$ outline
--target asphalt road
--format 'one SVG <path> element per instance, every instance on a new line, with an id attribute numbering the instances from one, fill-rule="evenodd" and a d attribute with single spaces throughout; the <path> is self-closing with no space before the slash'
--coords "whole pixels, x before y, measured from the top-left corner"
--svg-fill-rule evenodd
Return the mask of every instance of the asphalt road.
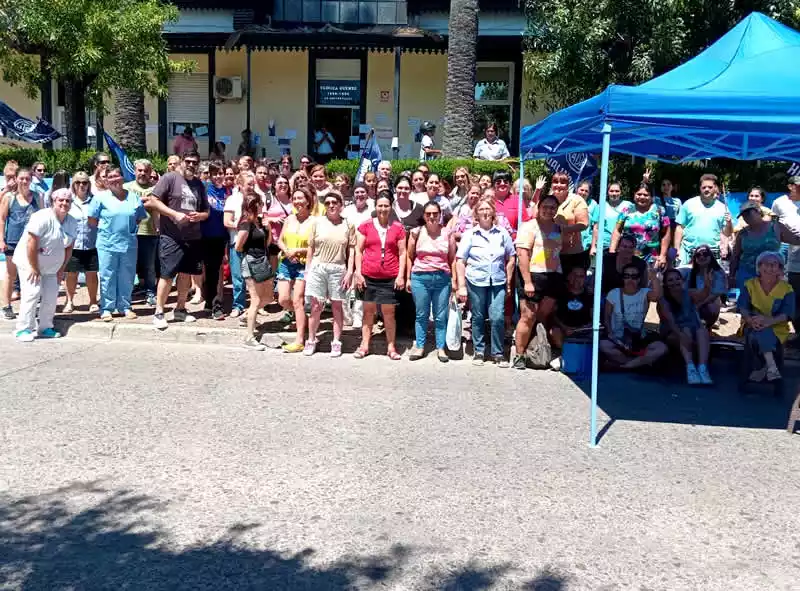
<path id="1" fill-rule="evenodd" d="M 532 590 L 692 589 L 749 590 L 797 589 L 800 576 L 800 436 L 784 432 L 788 403 L 760 397 L 741 399 L 731 392 L 722 369 L 716 390 L 692 390 L 672 385 L 666 378 L 606 378 L 600 404 L 614 419 L 596 450 L 587 447 L 587 396 L 565 377 L 552 373 L 476 368 L 464 362 L 441 365 L 433 358 L 412 364 L 375 357 L 362 361 L 182 345 L 97 343 L 65 340 L 22 346 L 0 336 L 0 589 L 48 590 L 164 590 L 525 589 Z"/>

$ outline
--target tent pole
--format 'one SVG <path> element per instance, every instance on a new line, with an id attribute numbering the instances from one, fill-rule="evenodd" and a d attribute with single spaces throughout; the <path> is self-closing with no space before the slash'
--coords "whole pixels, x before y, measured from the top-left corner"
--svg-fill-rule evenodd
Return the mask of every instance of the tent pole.
<path id="1" fill-rule="evenodd" d="M 594 282 L 594 297 L 592 326 L 593 330 L 592 347 L 591 400 L 590 423 L 590 447 L 597 448 L 597 409 L 598 387 L 599 342 L 601 309 L 601 293 L 603 269 L 604 235 L 607 195 L 611 126 L 606 122 L 602 129 L 602 157 L 600 183 L 598 231 L 600 239 L 597 249 Z"/>

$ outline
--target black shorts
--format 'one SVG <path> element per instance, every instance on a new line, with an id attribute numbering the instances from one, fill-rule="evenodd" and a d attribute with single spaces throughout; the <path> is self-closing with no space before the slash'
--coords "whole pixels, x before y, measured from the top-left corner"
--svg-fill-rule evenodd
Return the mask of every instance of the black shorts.
<path id="1" fill-rule="evenodd" d="M 281 251 L 277 244 L 271 243 L 270 243 L 268 247 L 268 254 L 270 257 L 279 255 Z"/>
<path id="2" fill-rule="evenodd" d="M 365 284 L 364 292 L 360 295 L 360 299 L 365 302 L 375 303 L 381 305 L 398 305 L 399 302 L 395 288 L 395 279 L 375 279 L 364 276 Z"/>
<path id="3" fill-rule="evenodd" d="M 561 295 L 564 288 L 564 282 L 563 275 L 557 272 L 535 273 L 531 273 L 531 277 L 534 285 L 534 296 L 527 296 L 524 290 L 524 282 L 521 274 L 518 270 L 517 275 L 516 287 L 519 299 L 535 303 L 540 303 L 546 296 L 557 300 Z"/>
<path id="4" fill-rule="evenodd" d="M 181 273 L 192 275 L 202 275 L 203 250 L 200 240 L 186 241 L 178 241 L 166 235 L 161 235 L 158 249 L 161 276 L 170 279 Z"/>
<path id="5" fill-rule="evenodd" d="M 10 259 L 14 255 L 17 244 L 7 244 L 5 250 L 4 248 L 3 254 L 5 255 L 6 259 Z"/>
<path id="6" fill-rule="evenodd" d="M 591 264 L 591 258 L 589 249 L 578 253 L 569 254 L 563 253 L 560 254 L 560 261 L 562 269 L 562 272 L 564 276 L 568 275 L 571 269 L 576 267 L 580 267 L 587 271 Z"/>
<path id="7" fill-rule="evenodd" d="M 73 250 L 71 256 L 64 270 L 69 273 L 88 272 L 99 272 L 99 262 L 97 249 L 89 249 L 87 250 Z"/>

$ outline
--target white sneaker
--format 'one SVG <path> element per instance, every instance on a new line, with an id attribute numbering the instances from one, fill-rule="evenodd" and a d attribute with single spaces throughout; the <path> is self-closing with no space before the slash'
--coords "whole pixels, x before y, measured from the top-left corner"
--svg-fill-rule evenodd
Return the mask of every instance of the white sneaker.
<path id="1" fill-rule="evenodd" d="M 561 357 L 555 357 L 550 363 L 550 368 L 555 371 L 561 371 L 562 364 Z"/>
<path id="2" fill-rule="evenodd" d="M 35 338 L 35 334 L 31 331 L 26 329 L 15 332 L 15 337 L 18 342 L 33 342 Z"/>
<path id="3" fill-rule="evenodd" d="M 686 369 L 687 377 L 687 383 L 690 385 L 699 385 L 703 383 L 696 367 L 692 364 L 693 365 L 687 365 Z"/>
<path id="4" fill-rule="evenodd" d="M 166 320 L 165 316 L 163 312 L 159 313 L 155 313 L 153 317 L 153 324 L 155 328 L 160 330 L 164 330 L 168 328 L 168 324 Z"/>
<path id="5" fill-rule="evenodd" d="M 701 365 L 698 367 L 698 371 L 701 382 L 705 385 L 713 385 L 713 380 L 710 375 L 710 374 L 706 365 Z"/>

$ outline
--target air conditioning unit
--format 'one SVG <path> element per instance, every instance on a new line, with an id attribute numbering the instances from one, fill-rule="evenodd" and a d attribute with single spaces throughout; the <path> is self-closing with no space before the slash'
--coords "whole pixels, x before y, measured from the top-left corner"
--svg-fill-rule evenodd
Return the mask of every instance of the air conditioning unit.
<path id="1" fill-rule="evenodd" d="M 242 81 L 241 77 L 215 77 L 214 82 L 214 96 L 218 99 L 241 99 L 243 94 Z"/>

